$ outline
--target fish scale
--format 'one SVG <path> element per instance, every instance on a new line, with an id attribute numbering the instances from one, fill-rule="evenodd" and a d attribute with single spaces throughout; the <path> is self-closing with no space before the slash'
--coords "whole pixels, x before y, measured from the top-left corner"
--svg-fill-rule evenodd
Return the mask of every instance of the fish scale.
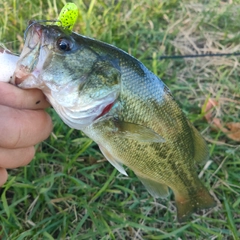
<path id="1" fill-rule="evenodd" d="M 40 88 L 46 96 L 63 121 L 71 127 L 82 131 L 91 138 L 99 145 L 100 149 L 109 162 L 123 174 L 127 175 L 123 165 L 133 170 L 137 176 L 152 196 L 156 198 L 168 196 L 168 188 L 172 188 L 176 201 L 178 221 L 185 221 L 193 212 L 215 206 L 215 201 L 198 178 L 195 165 L 208 159 L 208 149 L 206 143 L 200 134 L 187 119 L 175 101 L 166 85 L 140 62 L 125 52 L 111 45 L 74 33 L 67 32 L 59 26 L 46 26 L 35 23 L 28 27 L 26 34 L 27 38 L 13 78 L 19 83 L 19 87 L 26 88 Z M 36 69 L 27 65 L 31 60 L 35 61 Z M 39 48 L 28 48 L 34 44 Z M 39 37 L 39 44 L 35 43 Z M 43 42 L 44 46 L 38 47 Z M 36 56 L 42 56 L 36 60 Z"/>

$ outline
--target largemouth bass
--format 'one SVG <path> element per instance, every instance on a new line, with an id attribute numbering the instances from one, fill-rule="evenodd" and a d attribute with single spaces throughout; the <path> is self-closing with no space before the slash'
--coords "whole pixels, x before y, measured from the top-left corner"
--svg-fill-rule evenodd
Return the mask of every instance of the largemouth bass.
<path id="1" fill-rule="evenodd" d="M 66 31 L 59 26 L 49 25 L 42 25 L 33 21 L 26 31 L 25 44 L 12 81 L 21 88 L 38 88 L 42 90 L 53 107 L 62 119 L 69 127 L 81 130 L 98 144 L 101 151 L 108 161 L 123 174 L 127 175 L 123 165 L 132 169 L 151 195 L 156 198 L 168 196 L 170 187 L 174 193 L 177 209 L 178 221 L 185 221 L 190 214 L 200 209 L 205 209 L 215 206 L 215 201 L 198 178 L 194 164 L 206 161 L 208 157 L 208 149 L 204 139 L 184 115 L 165 84 L 139 61 L 125 52 L 111 45 L 71 32 Z"/>

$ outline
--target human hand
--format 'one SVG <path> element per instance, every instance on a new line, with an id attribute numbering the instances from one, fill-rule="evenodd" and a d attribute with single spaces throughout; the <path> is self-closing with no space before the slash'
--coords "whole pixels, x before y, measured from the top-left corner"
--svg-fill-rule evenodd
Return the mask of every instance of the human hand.
<path id="1" fill-rule="evenodd" d="M 52 122 L 50 117 L 43 109 L 49 106 L 49 104 L 41 91 L 36 89 L 24 90 L 8 83 L 0 82 L 0 186 L 6 182 L 7 178 L 7 169 L 23 166 L 29 163 L 34 156 L 35 152 L 34 145 L 46 139 L 52 131 Z"/>

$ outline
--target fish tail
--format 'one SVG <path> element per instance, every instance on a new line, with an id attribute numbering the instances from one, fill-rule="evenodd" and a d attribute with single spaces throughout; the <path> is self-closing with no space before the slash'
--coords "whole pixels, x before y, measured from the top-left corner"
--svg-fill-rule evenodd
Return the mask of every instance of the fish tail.
<path id="1" fill-rule="evenodd" d="M 197 194 L 189 196 L 183 196 L 179 194 L 175 194 L 175 198 L 177 209 L 177 217 L 179 222 L 183 222 L 187 220 L 190 215 L 195 212 L 202 209 L 207 209 L 216 206 L 216 203 L 214 199 L 210 194 L 207 189 L 203 186 L 198 190 Z"/>

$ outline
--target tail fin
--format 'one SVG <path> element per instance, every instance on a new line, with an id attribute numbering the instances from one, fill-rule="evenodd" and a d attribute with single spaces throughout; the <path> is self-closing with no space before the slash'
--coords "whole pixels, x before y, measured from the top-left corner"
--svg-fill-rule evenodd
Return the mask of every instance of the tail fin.
<path id="1" fill-rule="evenodd" d="M 175 197 L 176 204 L 177 208 L 177 217 L 179 222 L 183 222 L 186 221 L 189 216 L 193 213 L 199 210 L 204 209 L 212 208 L 212 207 L 216 206 L 216 203 L 212 196 L 209 193 L 205 187 L 201 187 L 203 188 L 199 189 L 198 193 L 194 195 L 188 196 L 188 198 L 185 198 L 185 196 L 181 196 L 180 194 L 176 194 Z"/>

